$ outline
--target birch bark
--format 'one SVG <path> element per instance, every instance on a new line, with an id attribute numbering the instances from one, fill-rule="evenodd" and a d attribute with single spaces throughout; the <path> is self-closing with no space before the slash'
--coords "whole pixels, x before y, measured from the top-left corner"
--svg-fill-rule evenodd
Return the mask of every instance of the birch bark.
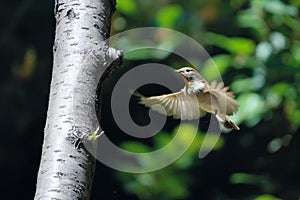
<path id="1" fill-rule="evenodd" d="M 55 0 L 55 6 L 56 30 L 53 54 L 54 58 L 47 117 L 44 133 L 44 140 L 40 165 L 37 181 L 35 199 L 89 199 L 95 167 L 95 159 L 83 147 L 75 148 L 75 143 L 95 130 L 99 126 L 95 111 L 96 89 L 101 75 L 108 66 L 115 60 L 120 58 L 120 52 L 114 49 L 110 49 L 105 41 L 109 37 L 110 23 L 111 17 L 115 9 L 115 0 Z"/>

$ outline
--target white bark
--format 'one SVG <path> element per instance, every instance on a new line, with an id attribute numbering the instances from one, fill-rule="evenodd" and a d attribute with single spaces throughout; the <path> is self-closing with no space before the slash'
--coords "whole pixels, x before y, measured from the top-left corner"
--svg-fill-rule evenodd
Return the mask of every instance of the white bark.
<path id="1" fill-rule="evenodd" d="M 95 165 L 95 160 L 82 146 L 76 149 L 76 142 L 97 129 L 98 123 L 95 112 L 95 100 L 97 86 L 100 76 L 111 61 L 120 57 L 120 52 L 109 48 L 104 41 L 109 36 L 110 22 L 111 16 L 115 8 L 115 1 L 111 0 L 56 0 L 55 5 L 56 27 L 56 31 L 54 47 L 54 59 L 52 77 L 47 118 L 44 134 L 44 141 L 40 166 L 38 174 L 37 185 L 35 199 L 89 199 Z"/>

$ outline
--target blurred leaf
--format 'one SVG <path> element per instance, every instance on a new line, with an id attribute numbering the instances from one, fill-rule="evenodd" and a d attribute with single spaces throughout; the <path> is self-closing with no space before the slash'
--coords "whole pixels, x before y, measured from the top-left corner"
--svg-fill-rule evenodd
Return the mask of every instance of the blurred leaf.
<path id="1" fill-rule="evenodd" d="M 201 12 L 201 16 L 202 20 L 206 22 L 213 21 L 216 19 L 219 13 L 218 11 L 219 3 L 216 1 L 207 1 L 207 2 L 203 8 L 202 8 Z"/>
<path id="2" fill-rule="evenodd" d="M 13 74 L 18 78 L 22 79 L 22 80 L 30 78 L 34 71 L 36 65 L 37 59 L 36 52 L 34 49 L 30 48 L 28 48 L 24 56 L 23 63 L 20 65 L 14 66 L 12 70 Z"/>
<path id="3" fill-rule="evenodd" d="M 269 90 L 266 96 L 266 101 L 267 105 L 271 108 L 273 107 L 274 108 L 278 106 L 281 102 L 282 100 L 282 96 L 279 95 L 275 93 L 270 90 L 270 92 Z"/>
<path id="4" fill-rule="evenodd" d="M 232 62 L 232 58 L 231 55 L 221 54 L 222 55 L 217 55 L 207 60 L 204 64 L 202 69 L 201 70 L 201 74 L 208 80 L 215 80 L 219 78 L 219 76 L 224 74 L 229 66 L 230 66 Z"/>
<path id="5" fill-rule="evenodd" d="M 274 50 L 279 51 L 285 48 L 286 46 L 286 39 L 284 35 L 279 32 L 275 32 L 271 33 L 270 37 L 270 41 L 274 49 Z"/>
<path id="6" fill-rule="evenodd" d="M 122 148 L 126 150 L 131 152 L 142 153 L 146 153 L 151 151 L 151 149 L 147 146 L 143 144 L 142 143 L 129 141 L 129 142 L 124 143 L 122 144 Z"/>
<path id="7" fill-rule="evenodd" d="M 156 148 L 160 148 L 164 146 L 169 143 L 172 139 L 172 137 L 168 134 L 164 132 L 161 132 L 155 136 L 154 139 L 155 146 Z"/>
<path id="8" fill-rule="evenodd" d="M 265 194 L 263 195 L 258 196 L 253 200 L 283 200 L 280 198 L 278 198 L 269 194 Z"/>
<path id="9" fill-rule="evenodd" d="M 118 11 L 128 15 L 134 15 L 136 13 L 137 9 L 136 0 L 117 0 L 117 9 Z"/>
<path id="10" fill-rule="evenodd" d="M 230 117 L 238 124 L 244 121 L 250 127 L 251 127 L 257 124 L 261 119 L 262 115 L 265 111 L 266 107 L 265 108 L 265 103 L 262 97 L 255 93 L 244 93 L 240 95 L 237 99 L 240 104 L 240 106 L 238 111 L 234 116 Z"/>
<path id="11" fill-rule="evenodd" d="M 280 138 L 275 138 L 271 140 L 268 145 L 268 151 L 271 153 L 277 152 L 281 147 L 282 146 L 282 142 Z"/>
<path id="12" fill-rule="evenodd" d="M 292 5 L 296 7 L 300 7 L 300 1 L 296 0 L 291 0 L 290 3 Z"/>
<path id="13" fill-rule="evenodd" d="M 193 157 L 189 155 L 184 154 L 184 155 L 179 158 L 174 164 L 180 169 L 187 169 L 192 166 L 192 165 L 194 161 Z"/>
<path id="14" fill-rule="evenodd" d="M 270 13 L 276 15 L 286 15 L 295 16 L 299 13 L 298 12 L 296 7 L 284 4 L 282 1 L 278 0 L 252 0 L 251 2 L 251 6 L 255 8 L 261 8 Z"/>
<path id="15" fill-rule="evenodd" d="M 260 43 L 259 43 L 256 48 L 256 57 L 264 61 L 266 61 L 272 53 L 273 51 L 273 49 L 270 43 L 265 41 Z"/>
<path id="16" fill-rule="evenodd" d="M 278 0 L 265 0 L 264 3 L 264 9 L 268 12 L 274 14 L 280 15 L 284 15 L 297 16 L 298 15 L 298 11 L 295 7 L 284 4 L 282 1 Z"/>
<path id="17" fill-rule="evenodd" d="M 298 19 L 296 18 L 297 19 L 289 17 L 285 17 L 284 19 L 285 25 L 289 26 L 289 27 L 295 31 L 299 31 L 300 29 L 300 23 Z"/>
<path id="18" fill-rule="evenodd" d="M 292 135 L 288 134 L 284 135 L 281 139 L 283 147 L 284 146 L 288 146 L 289 145 L 292 138 Z"/>
<path id="19" fill-rule="evenodd" d="M 295 129 L 300 125 L 300 109 L 295 109 L 295 111 L 294 109 L 288 117 L 290 122 L 291 122 Z"/>
<path id="20" fill-rule="evenodd" d="M 180 146 L 188 145 L 192 140 L 193 142 L 182 156 L 172 164 L 165 168 L 155 172 L 132 175 L 125 173 L 120 173 L 121 178 L 126 184 L 125 188 L 132 193 L 137 194 L 142 199 L 155 199 L 159 197 L 161 199 L 176 199 L 185 198 L 190 194 L 187 184 L 191 177 L 185 173 L 186 177 L 179 177 L 180 172 L 184 170 L 188 170 L 198 159 L 197 155 L 201 145 L 205 148 L 216 150 L 221 148 L 224 143 L 224 139 L 218 135 L 210 134 L 197 133 L 197 127 L 189 124 L 181 124 L 180 127 L 174 129 L 171 135 L 163 132 L 154 137 L 154 148 L 161 148 L 170 143 L 175 136 L 178 137 L 179 143 L 173 145 L 166 151 L 167 155 L 160 154 L 162 160 L 166 156 L 166 159 L 176 152 Z M 149 147 L 145 147 L 145 145 L 134 142 L 127 142 L 121 146 L 127 150 L 132 150 L 135 152 L 149 152 Z M 154 164 L 152 159 L 146 155 L 137 162 L 144 166 L 150 166 Z M 203 143 L 205 136 L 206 138 L 205 143 Z M 177 177 L 173 175 L 177 173 Z"/>
<path id="21" fill-rule="evenodd" d="M 170 54 L 170 52 L 157 50 L 158 49 L 139 49 L 134 51 L 128 52 L 124 54 L 124 58 L 130 60 L 137 60 L 158 59 L 162 59 L 166 57 Z"/>
<path id="22" fill-rule="evenodd" d="M 176 47 L 180 41 L 174 36 L 167 34 L 161 34 L 157 33 L 154 37 L 156 38 L 153 40 L 138 34 L 137 35 L 133 34 L 131 34 L 127 37 L 121 37 L 117 39 L 117 42 L 114 47 L 117 48 L 122 49 L 124 52 L 124 58 L 130 60 L 139 60 L 156 59 L 163 60 L 161 59 L 166 59 Z"/>
<path id="23" fill-rule="evenodd" d="M 235 173 L 230 176 L 230 182 L 233 184 L 246 184 L 255 185 L 259 187 L 265 192 L 271 191 L 276 187 L 275 183 L 271 181 L 268 177 L 262 175 L 258 175 L 245 173 Z"/>
<path id="24" fill-rule="evenodd" d="M 166 191 L 165 190 L 166 197 L 161 199 L 181 199 L 187 197 L 189 193 L 188 190 L 187 186 L 179 179 L 175 176 L 168 176 L 163 179 L 161 186 L 162 188 L 163 186 Z M 156 196 L 159 197 L 160 195 Z M 158 197 L 157 199 L 159 199 Z"/>
<path id="25" fill-rule="evenodd" d="M 203 140 L 202 138 L 203 144 L 202 142 L 201 148 L 203 148 L 203 150 L 208 149 L 210 149 L 217 150 L 222 148 L 224 144 L 224 139 L 218 135 L 216 134 L 207 133 L 206 135 L 203 135 Z M 205 141 L 204 139 L 205 136 Z"/>
<path id="26" fill-rule="evenodd" d="M 248 78 L 239 79 L 235 81 L 231 84 L 231 86 L 232 90 L 236 93 L 244 92 L 248 92 L 253 91 L 260 89 L 263 85 L 264 84 L 264 80 L 259 76 L 254 76 L 256 77 Z"/>
<path id="27" fill-rule="evenodd" d="M 297 98 L 297 95 L 295 90 L 293 86 L 285 82 L 281 82 L 274 84 L 269 90 L 267 93 L 266 100 L 267 104 L 271 107 L 275 107 L 279 105 L 282 101 L 284 97 L 285 99 L 286 100 L 292 100 L 292 101 Z M 294 105 L 292 103 L 288 102 L 286 103 L 285 104 L 285 109 L 291 120 L 297 119 L 299 118 L 294 118 L 295 116 L 294 115 L 296 110 Z"/>
<path id="28" fill-rule="evenodd" d="M 197 135 L 193 139 L 193 134 L 196 130 L 196 133 L 197 131 L 196 127 L 191 125 L 185 124 L 184 124 L 180 126 L 180 129 L 183 130 L 183 133 L 178 133 L 176 128 L 173 132 L 173 134 L 178 134 L 181 138 L 180 140 L 183 145 L 187 145 L 192 139 L 193 141 L 192 145 L 189 148 L 186 153 L 194 155 L 193 154 L 197 153 L 200 148 L 201 147 L 205 149 L 210 149 L 217 150 L 223 147 L 224 141 L 222 137 L 218 135 L 206 133 L 206 134 L 201 133 L 197 133 Z M 204 139 L 205 137 L 205 141 L 204 143 Z"/>
<path id="29" fill-rule="evenodd" d="M 255 184 L 261 181 L 261 176 L 251 174 L 243 173 L 236 173 L 232 174 L 230 178 L 230 182 L 234 184 L 251 184 L 255 183 Z"/>
<path id="30" fill-rule="evenodd" d="M 260 38 L 261 38 L 266 35 L 268 31 L 268 27 L 265 21 L 258 15 L 254 13 L 252 9 L 251 9 L 244 11 L 240 11 L 237 17 L 237 20 L 239 27 L 244 28 L 250 28 L 254 30 L 258 33 L 259 33 Z"/>
<path id="31" fill-rule="evenodd" d="M 293 59 L 296 62 L 291 66 L 296 67 L 300 67 L 300 43 L 299 41 L 295 41 L 292 46 L 291 49 L 291 55 Z M 300 24 L 299 25 L 300 27 Z"/>
<path id="32" fill-rule="evenodd" d="M 181 6 L 173 4 L 174 5 L 169 5 L 164 7 L 160 9 L 156 15 L 156 21 L 159 25 L 161 27 L 169 28 L 173 28 L 176 23 L 176 22 L 183 13 L 183 8 L 182 10 Z"/>
<path id="33" fill-rule="evenodd" d="M 112 23 L 113 28 L 117 31 L 120 31 L 125 29 L 127 25 L 127 24 L 126 20 L 122 17 L 115 17 Z"/>
<path id="34" fill-rule="evenodd" d="M 270 89 L 270 90 L 278 95 L 283 96 L 284 96 L 291 86 L 291 85 L 285 82 L 281 82 L 274 84 Z"/>
<path id="35" fill-rule="evenodd" d="M 230 2 L 233 7 L 236 8 L 240 8 L 244 3 L 248 1 L 249 0 L 231 0 L 231 2 Z"/>
<path id="36" fill-rule="evenodd" d="M 217 46 L 226 50 L 231 53 L 241 55 L 248 55 L 255 51 L 255 43 L 251 40 L 246 38 L 234 37 L 226 37 L 226 36 L 214 33 L 207 33 L 206 35 L 206 39 L 207 43 Z"/>
<path id="37" fill-rule="evenodd" d="M 179 137 L 180 138 L 176 141 L 180 141 L 180 143 L 176 145 L 186 146 L 190 146 L 187 144 L 189 144 L 194 140 L 197 135 L 197 131 L 198 132 L 196 127 L 192 125 L 186 124 L 181 124 L 181 125 L 174 129 L 172 134 L 174 138 L 175 137 L 175 135 Z"/>
<path id="38" fill-rule="evenodd" d="M 137 178 L 138 182 L 142 184 L 143 185 L 147 186 L 151 186 L 155 184 L 155 176 L 154 178 L 153 174 L 149 173 L 143 173 L 145 174 L 141 174 L 137 175 Z"/>

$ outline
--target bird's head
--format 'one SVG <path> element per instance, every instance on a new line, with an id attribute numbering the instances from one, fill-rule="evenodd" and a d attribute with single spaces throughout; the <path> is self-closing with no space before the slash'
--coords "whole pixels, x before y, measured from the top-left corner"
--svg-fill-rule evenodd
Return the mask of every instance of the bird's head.
<path id="1" fill-rule="evenodd" d="M 198 71 L 192 68 L 188 67 L 185 67 L 181 68 L 177 70 L 174 70 L 181 75 L 186 82 L 192 82 L 196 80 L 196 81 L 200 79 L 202 79 L 202 78 Z"/>
<path id="2" fill-rule="evenodd" d="M 185 88 L 187 93 L 190 94 L 194 93 L 192 94 L 198 93 L 198 92 L 203 90 L 206 86 L 206 82 L 204 78 L 202 77 L 198 71 L 192 68 L 188 67 L 184 67 L 174 71 L 180 74 L 183 79 L 184 79 L 186 87 Z"/>

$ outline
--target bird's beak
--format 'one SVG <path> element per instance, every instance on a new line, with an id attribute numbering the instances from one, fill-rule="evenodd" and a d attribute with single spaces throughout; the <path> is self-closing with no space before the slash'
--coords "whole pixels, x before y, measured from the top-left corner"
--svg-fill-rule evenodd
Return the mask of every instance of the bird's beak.
<path id="1" fill-rule="evenodd" d="M 180 74 L 179 75 L 184 79 L 185 82 L 186 80 L 186 79 L 181 70 L 179 69 L 174 71 Z"/>

